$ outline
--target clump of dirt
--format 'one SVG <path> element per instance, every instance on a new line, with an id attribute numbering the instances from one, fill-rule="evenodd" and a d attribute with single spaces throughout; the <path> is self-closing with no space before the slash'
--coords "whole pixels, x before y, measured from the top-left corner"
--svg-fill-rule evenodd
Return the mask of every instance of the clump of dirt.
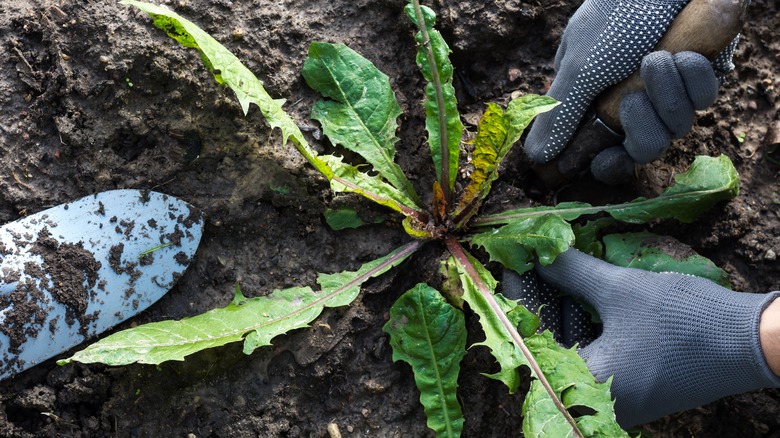
<path id="1" fill-rule="evenodd" d="M 101 266 L 92 253 L 84 249 L 82 244 L 61 243 L 52 236 L 48 228 L 44 226 L 33 240 L 32 235 L 19 237 L 14 243 L 17 248 L 29 246 L 28 254 L 40 257 L 42 263 L 26 262 L 21 271 L 5 267 L 2 285 L 14 288 L 0 296 L 0 304 L 4 310 L 0 331 L 9 338 L 8 352 L 4 351 L 2 360 L 7 363 L 20 363 L 13 355 L 20 353 L 20 348 L 28 339 L 40 336 L 40 332 L 47 329 L 52 332 L 56 327 L 56 318 L 51 320 L 48 327 L 44 326 L 51 307 L 51 299 L 65 307 L 65 322 L 71 326 L 78 321 L 80 332 L 86 337 L 88 325 L 96 318 L 97 314 L 87 314 L 86 311 L 91 289 L 97 283 L 97 274 Z M 51 298 L 44 292 L 49 291 Z"/>
<path id="2" fill-rule="evenodd" d="M 42 304 L 47 299 L 32 277 L 25 278 L 23 282 L 18 282 L 17 273 L 10 278 L 9 283 L 16 281 L 18 286 L 11 292 L 0 297 L 0 305 L 5 311 L 3 315 L 3 323 L 0 327 L 0 332 L 9 337 L 9 351 L 3 354 L 2 361 L 8 363 L 18 363 L 13 357 L 20 352 L 19 348 L 29 337 L 37 337 L 45 322 L 48 313 L 46 307 Z"/>
<path id="3" fill-rule="evenodd" d="M 660 250 L 661 252 L 670 256 L 678 260 L 682 260 L 696 255 L 696 252 L 689 246 L 681 243 L 670 236 L 653 236 L 645 239 L 641 242 L 641 246 Z"/>
<path id="4" fill-rule="evenodd" d="M 53 299 L 66 308 L 66 323 L 71 326 L 78 321 L 80 328 L 80 332 L 84 337 L 88 337 L 88 328 L 91 322 L 95 320 L 98 314 L 86 314 L 90 291 L 96 284 L 101 264 L 90 251 L 85 250 L 82 241 L 76 244 L 66 243 L 61 243 L 53 237 L 47 228 L 43 228 L 39 234 L 30 252 L 39 256 L 43 259 L 42 269 L 49 278 L 41 286 L 52 292 Z M 38 277 L 43 281 L 44 276 Z"/>
<path id="5" fill-rule="evenodd" d="M 115 188 L 153 189 L 181 198 L 202 209 L 208 218 L 202 243 L 190 267 L 171 292 L 127 325 L 191 316 L 230 303 L 236 282 L 249 297 L 279 288 L 315 283 L 316 273 L 353 269 L 400 246 L 407 238 L 385 211 L 367 206 L 375 216 L 390 219 L 363 229 L 334 232 L 325 225 L 321 214 L 330 205 L 355 204 L 355 198 L 331 195 L 322 179 L 262 121 L 254 107 L 245 118 L 231 91 L 216 84 L 194 51 L 185 50 L 151 25 L 149 17 L 117 2 L 48 2 L 41 0 L 9 0 L 0 9 L 0 39 L 5 55 L 0 83 L 0 221 L 4 222 L 92 193 Z M 390 306 L 414 273 L 431 270 L 431 264 L 410 265 L 373 281 L 350 308 L 327 309 L 311 328 L 275 339 L 275 346 L 244 356 L 239 345 L 201 352 L 182 363 L 115 368 L 74 364 L 59 368 L 50 360 L 0 384 L 0 436 L 327 436 L 327 424 L 337 423 L 343 436 L 430 436 L 409 367 L 393 363 L 386 335 L 381 330 Z M 754 0 L 735 64 L 714 107 L 700 114 L 693 133 L 675 143 L 664 159 L 642 169 L 636 185 L 612 192 L 587 180 L 556 194 L 546 190 L 530 171 L 518 147 L 511 155 L 491 204 L 597 197 L 618 199 L 656 193 L 698 154 L 728 154 L 740 173 L 742 191 L 736 201 L 717 207 L 695 224 L 657 223 L 654 230 L 686 243 L 728 271 L 735 289 L 757 291 L 780 290 L 780 214 L 777 178 L 780 167 L 767 158 L 767 129 L 780 118 L 776 1 Z M 400 120 L 398 161 L 421 193 L 429 193 L 433 179 L 423 126 L 422 81 L 415 65 L 412 31 L 399 0 L 294 0 L 247 2 L 192 0 L 162 2 L 195 22 L 239 56 L 264 82 L 271 95 L 282 99 L 316 149 L 328 148 L 308 114 L 316 97 L 299 75 L 310 41 L 342 42 L 364 55 L 388 75 L 404 113 Z M 553 76 L 552 62 L 563 27 L 580 2 L 491 0 L 465 0 L 457 2 L 433 2 L 441 29 L 453 50 L 460 106 L 469 130 L 488 101 L 507 102 L 514 91 L 544 93 Z M 699 410 L 674 415 L 647 427 L 657 436 L 766 436 L 778 430 L 780 398 L 774 389 L 718 401 Z M 473 348 L 464 360 L 460 389 L 466 412 L 466 436 L 520 436 L 520 395 L 507 395 L 501 384 L 479 376 L 493 360 Z"/>

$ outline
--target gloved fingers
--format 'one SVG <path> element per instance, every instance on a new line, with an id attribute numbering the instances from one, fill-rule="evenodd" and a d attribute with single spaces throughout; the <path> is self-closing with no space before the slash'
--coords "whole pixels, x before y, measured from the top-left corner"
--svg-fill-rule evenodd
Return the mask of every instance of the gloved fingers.
<path id="1" fill-rule="evenodd" d="M 694 107 L 687 93 L 685 84 L 672 54 L 666 51 L 658 51 L 650 53 L 643 58 L 641 68 L 641 76 L 644 82 L 650 100 L 658 115 L 674 138 L 681 138 L 692 128 L 694 120 Z"/>
<path id="2" fill-rule="evenodd" d="M 546 163 L 552 161 L 561 153 L 572 137 L 590 103 L 590 100 L 579 102 L 564 99 L 568 92 L 565 84 L 574 82 L 565 82 L 556 78 L 556 82 L 552 84 L 547 95 L 562 102 L 551 110 L 536 117 L 523 146 L 526 156 L 534 163 Z"/>
<path id="3" fill-rule="evenodd" d="M 562 296 L 560 300 L 561 322 L 560 336 L 558 338 L 559 342 L 566 347 L 571 347 L 578 343 L 580 347 L 584 347 L 594 341 L 599 334 L 597 326 L 593 323 L 591 314 L 580 304 L 568 296 Z"/>
<path id="4" fill-rule="evenodd" d="M 554 65 L 556 75 L 546 95 L 562 102 L 557 107 L 536 117 L 523 146 L 526 155 L 533 163 L 546 163 L 556 158 L 569 142 L 591 102 L 598 92 L 592 84 L 588 87 L 578 83 L 578 79 L 582 72 L 582 51 L 591 47 L 596 42 L 588 40 L 598 37 L 586 28 L 593 22 L 594 1 L 586 1 L 584 5 L 577 10 L 564 31 L 561 41 L 555 56 Z"/>
<path id="5" fill-rule="evenodd" d="M 502 277 L 503 296 L 515 300 L 532 312 L 540 314 L 540 330 L 549 330 L 556 334 L 560 332 L 561 320 L 559 292 L 540 280 L 533 271 L 520 275 L 509 269 L 504 269 Z"/>
<path id="6" fill-rule="evenodd" d="M 625 278 L 620 274 L 624 268 L 620 268 L 572 248 L 559 255 L 553 263 L 547 266 L 537 266 L 536 271 L 542 280 L 563 293 L 592 305 L 604 321 L 609 316 L 602 313 L 614 294 L 624 290 L 627 285 L 620 284 Z"/>
<path id="7" fill-rule="evenodd" d="M 598 382 L 603 382 L 613 375 L 614 371 L 610 369 L 609 365 L 610 361 L 614 356 L 614 352 L 609 350 L 616 347 L 620 349 L 620 346 L 610 345 L 607 339 L 602 336 L 596 339 L 589 344 L 577 350 L 579 356 L 584 359 L 589 370 L 594 376 Z M 613 383 L 612 394 L 615 395 Z"/>
<path id="8" fill-rule="evenodd" d="M 591 172 L 595 179 L 609 185 L 616 185 L 630 181 L 634 174 L 635 163 L 623 146 L 613 146 L 602 151 L 591 161 Z"/>
<path id="9" fill-rule="evenodd" d="M 520 275 L 505 268 L 502 279 L 503 295 L 508 298 L 516 300 L 531 311 L 539 314 L 540 322 L 539 331 L 550 330 L 557 341 L 566 347 L 571 347 L 577 344 L 584 346 L 592 342 L 600 333 L 599 327 L 592 322 L 592 316 L 581 304 L 566 296 L 561 296 L 559 291 L 540 279 L 533 271 Z"/>
<path id="10" fill-rule="evenodd" d="M 580 357 L 582 357 L 586 362 L 591 373 L 594 373 L 594 369 L 597 361 L 599 357 L 599 352 L 604 341 L 603 339 L 599 338 L 588 344 L 589 345 L 582 346 L 577 350 Z M 599 381 L 598 376 L 596 376 Z"/>
<path id="11" fill-rule="evenodd" d="M 663 51 L 649 53 L 642 61 L 641 74 L 646 86 L 646 92 L 637 92 L 627 95 L 621 104 L 620 113 L 621 120 L 626 136 L 624 147 L 629 157 L 639 164 L 645 164 L 660 158 L 667 149 L 673 137 L 683 137 L 693 126 L 695 109 L 702 109 L 711 105 L 717 97 L 718 80 L 709 61 L 701 55 L 694 52 L 681 52 L 676 55 Z M 628 166 L 628 162 L 623 155 L 613 150 L 592 163 L 592 170 L 597 179 L 609 183 L 613 183 L 623 177 Z"/>
<path id="12" fill-rule="evenodd" d="M 640 0 L 622 1 L 586 0 L 578 9 L 567 25 L 562 38 L 561 47 L 555 58 L 556 76 L 547 94 L 562 103 L 550 112 L 537 117 L 524 145 L 525 151 L 529 159 L 537 163 L 546 163 L 554 159 L 565 148 L 594 98 L 609 86 L 620 82 L 636 70 L 645 54 L 649 53 L 659 40 L 664 31 L 688 0 L 665 0 L 657 2 L 649 2 Z"/>
<path id="13" fill-rule="evenodd" d="M 657 112 L 646 92 L 640 91 L 625 96 L 620 107 L 620 117 L 626 136 L 624 143 L 624 147 L 629 156 L 638 164 L 646 164 L 661 157 L 668 148 L 671 141 L 671 134 Z"/>
<path id="14" fill-rule="evenodd" d="M 702 110 L 707 108 L 713 104 L 717 100 L 719 85 L 719 81 L 716 76 L 714 68 L 708 59 L 699 53 L 689 51 L 685 51 L 674 54 L 674 61 L 682 79 L 687 95 L 690 100 L 692 105 L 695 110 Z"/>

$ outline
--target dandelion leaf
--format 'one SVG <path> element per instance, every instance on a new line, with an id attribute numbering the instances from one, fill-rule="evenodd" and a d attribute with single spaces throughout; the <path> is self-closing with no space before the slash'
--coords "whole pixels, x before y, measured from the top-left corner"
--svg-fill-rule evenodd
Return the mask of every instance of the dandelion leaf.
<path id="1" fill-rule="evenodd" d="M 390 317 L 383 330 L 390 335 L 390 343 L 393 350 L 393 361 L 405 361 L 412 367 L 416 384 L 420 392 L 420 400 L 425 409 L 428 427 L 435 432 L 437 437 L 459 437 L 463 428 L 463 415 L 457 396 L 457 382 L 460 369 L 460 363 L 466 352 L 466 325 L 463 313 L 448 303 L 438 291 L 425 284 L 419 284 L 399 297 L 390 310 Z"/>

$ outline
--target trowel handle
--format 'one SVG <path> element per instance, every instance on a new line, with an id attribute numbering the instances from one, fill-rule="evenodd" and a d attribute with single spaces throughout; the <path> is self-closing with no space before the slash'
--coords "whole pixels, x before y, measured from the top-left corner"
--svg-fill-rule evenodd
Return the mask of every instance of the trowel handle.
<path id="1" fill-rule="evenodd" d="M 675 53 L 683 51 L 693 51 L 701 54 L 712 61 L 724 50 L 739 33 L 743 25 L 749 0 L 691 0 L 674 20 L 654 50 Z M 644 85 L 638 70 L 622 82 L 612 86 L 599 95 L 594 103 L 597 115 L 605 124 L 616 132 L 623 132 L 619 116 L 619 108 L 624 96 L 630 93 L 644 89 Z"/>

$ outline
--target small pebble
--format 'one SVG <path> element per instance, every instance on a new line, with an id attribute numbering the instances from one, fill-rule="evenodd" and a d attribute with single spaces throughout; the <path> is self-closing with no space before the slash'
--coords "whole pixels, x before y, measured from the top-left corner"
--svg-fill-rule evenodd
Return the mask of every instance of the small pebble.
<path id="1" fill-rule="evenodd" d="M 231 37 L 235 40 L 241 40 L 243 39 L 245 35 L 245 31 L 241 28 L 236 28 L 231 31 Z"/>
<path id="2" fill-rule="evenodd" d="M 340 432 L 338 425 L 335 423 L 329 423 L 327 426 L 327 430 L 330 438 L 342 438 L 342 434 Z"/>
<path id="3" fill-rule="evenodd" d="M 110 58 L 109 57 L 105 55 L 101 55 L 99 58 L 99 62 L 105 64 L 109 63 L 110 62 Z"/>
<path id="4" fill-rule="evenodd" d="M 379 382 L 373 379 L 367 379 L 363 384 L 364 389 L 370 393 L 378 394 L 386 391 L 387 387 Z"/>
<path id="5" fill-rule="evenodd" d="M 765 254 L 764 259 L 767 261 L 775 261 L 777 257 L 776 253 L 773 249 L 769 249 Z"/>
<path id="6" fill-rule="evenodd" d="M 511 67 L 513 68 L 509 68 L 507 75 L 508 75 L 508 79 L 510 82 L 514 82 L 518 80 L 522 77 L 522 72 L 519 68 Z"/>
<path id="7" fill-rule="evenodd" d="M 769 125 L 763 141 L 765 146 L 770 147 L 780 145 L 780 118 Z"/>

